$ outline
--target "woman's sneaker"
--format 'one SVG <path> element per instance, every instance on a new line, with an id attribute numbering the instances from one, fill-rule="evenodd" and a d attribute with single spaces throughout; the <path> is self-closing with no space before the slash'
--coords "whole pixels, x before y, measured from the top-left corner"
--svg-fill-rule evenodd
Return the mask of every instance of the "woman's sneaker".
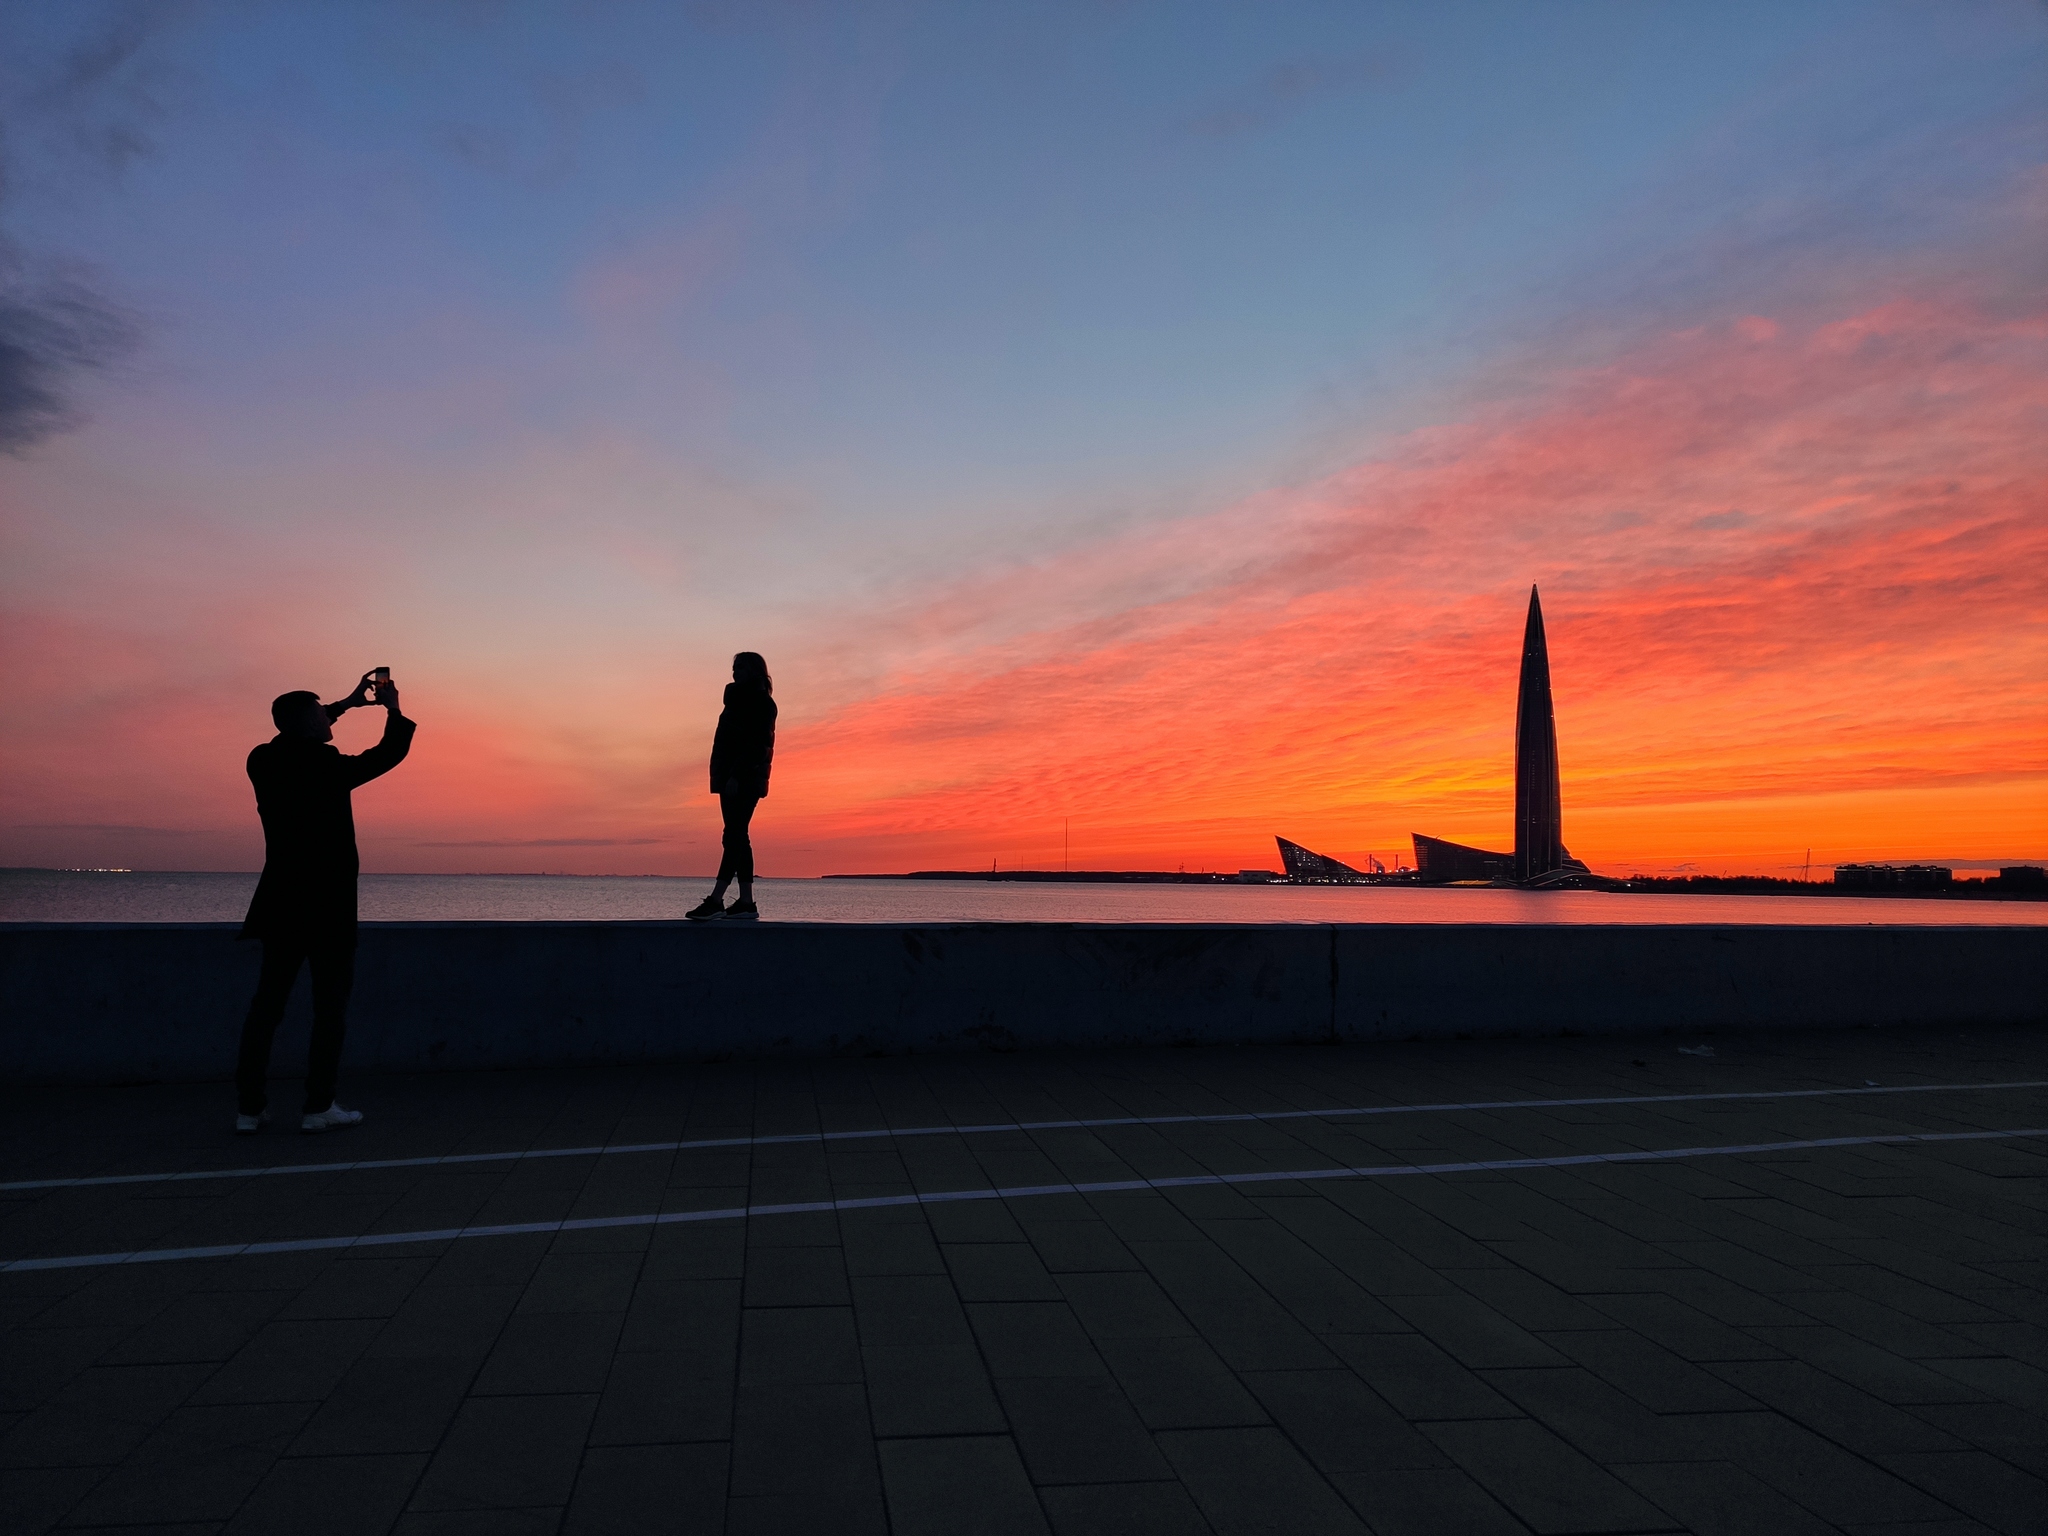
<path id="1" fill-rule="evenodd" d="M 758 907 L 750 900 L 739 900 L 726 909 L 723 915 L 726 920 L 757 920 L 759 916 Z"/>
<path id="2" fill-rule="evenodd" d="M 235 1129 L 236 1134 L 245 1135 L 257 1133 L 267 1126 L 271 1118 L 267 1109 L 254 1115 L 237 1113 Z"/>
<path id="3" fill-rule="evenodd" d="M 352 1127 L 361 1123 L 364 1118 L 362 1112 L 344 1108 L 336 1102 L 323 1112 L 305 1114 L 302 1119 L 301 1132 L 311 1134 Z"/>
<path id="4" fill-rule="evenodd" d="M 708 896 L 698 906 L 685 913 L 687 919 L 693 921 L 703 921 L 715 919 L 725 915 L 727 910 L 722 899 L 715 896 Z"/>

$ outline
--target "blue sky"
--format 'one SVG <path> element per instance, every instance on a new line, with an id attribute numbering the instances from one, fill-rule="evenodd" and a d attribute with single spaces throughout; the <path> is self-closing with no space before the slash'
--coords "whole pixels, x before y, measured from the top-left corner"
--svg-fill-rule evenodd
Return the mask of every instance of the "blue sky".
<path id="1" fill-rule="evenodd" d="M 1930 124 L 1994 124 L 2042 82 L 2040 11 L 2023 6 L 1623 5 L 902 7 L 159 6 L 137 55 L 98 86 L 52 102 L 47 77 L 123 11 L 70 6 L 15 13 L 37 35 L 16 59 L 12 231 L 26 249 L 87 261 L 155 323 L 145 365 L 262 435 L 351 444 L 379 398 L 494 381 L 487 405 L 416 418 L 404 451 L 445 454 L 505 432 L 617 431 L 870 527 L 920 526 L 989 502 L 1005 517 L 1138 510 L 1158 494 L 1226 495 L 1292 466 L 1332 410 L 1342 438 L 1396 424 L 1502 347 L 1662 274 L 1708 284 L 1685 250 L 1729 218 L 1890 149 L 1914 179 L 1957 164 L 1912 165 Z M 132 127 L 152 147 L 114 172 L 65 141 L 76 127 Z M 1859 189 L 1858 236 L 1886 240 L 1882 187 Z"/>

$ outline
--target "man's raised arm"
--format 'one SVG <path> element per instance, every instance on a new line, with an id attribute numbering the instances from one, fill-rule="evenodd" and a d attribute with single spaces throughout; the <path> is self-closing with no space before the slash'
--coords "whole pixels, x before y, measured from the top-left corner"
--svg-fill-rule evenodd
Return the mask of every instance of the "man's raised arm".
<path id="1" fill-rule="evenodd" d="M 383 705 L 388 713 L 383 735 L 378 743 L 361 754 L 344 757 L 349 787 L 354 788 L 389 771 L 400 763 L 408 753 L 416 727 L 415 723 L 401 714 L 397 687 L 387 680 L 374 686 L 374 701 Z"/>

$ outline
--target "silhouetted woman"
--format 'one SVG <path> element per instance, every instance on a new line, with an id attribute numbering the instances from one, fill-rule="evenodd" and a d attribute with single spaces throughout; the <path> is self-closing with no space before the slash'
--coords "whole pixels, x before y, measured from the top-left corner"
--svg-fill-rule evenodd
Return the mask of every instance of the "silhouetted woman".
<path id="1" fill-rule="evenodd" d="M 723 820 L 723 853 L 714 891 L 686 916 L 693 920 L 759 918 L 752 894 L 754 863 L 748 828 L 757 803 L 768 794 L 777 707 L 772 696 L 772 681 L 762 655 L 743 651 L 732 658 L 733 682 L 726 687 L 710 760 L 710 788 L 720 801 Z M 735 876 L 739 884 L 739 900 L 727 907 L 723 898 Z"/>

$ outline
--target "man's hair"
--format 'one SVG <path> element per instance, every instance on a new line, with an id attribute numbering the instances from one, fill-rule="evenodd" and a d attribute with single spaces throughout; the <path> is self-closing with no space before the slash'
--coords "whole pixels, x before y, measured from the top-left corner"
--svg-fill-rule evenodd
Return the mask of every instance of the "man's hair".
<path id="1" fill-rule="evenodd" d="M 317 694 L 304 690 L 296 690 L 279 695 L 271 704 L 271 713 L 274 724 L 280 732 L 289 729 L 292 721 L 301 715 L 308 705 L 318 706 L 321 702 Z"/>

